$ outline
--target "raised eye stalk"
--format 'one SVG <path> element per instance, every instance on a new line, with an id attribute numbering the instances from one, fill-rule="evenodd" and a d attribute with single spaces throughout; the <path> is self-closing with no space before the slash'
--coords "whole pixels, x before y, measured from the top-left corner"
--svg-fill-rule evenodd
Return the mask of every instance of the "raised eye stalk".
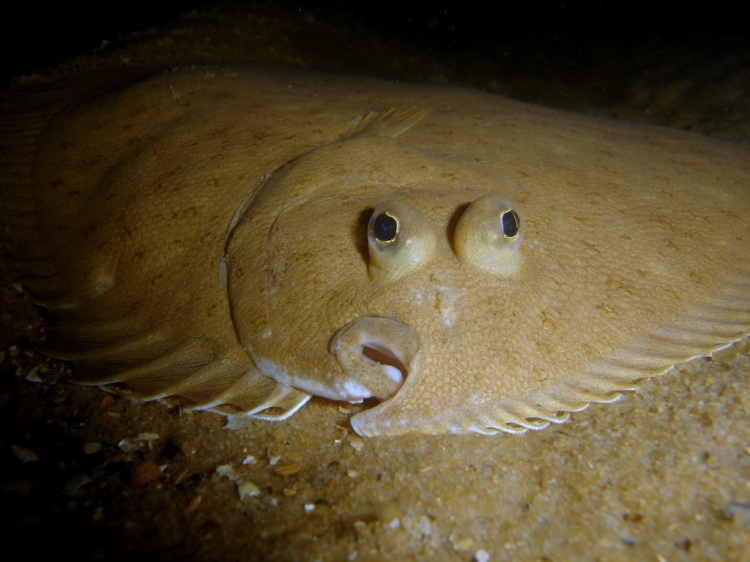
<path id="1" fill-rule="evenodd" d="M 403 201 L 387 201 L 378 206 L 373 212 L 368 228 L 368 243 L 370 259 L 369 274 L 373 281 L 387 282 L 395 280 L 432 260 L 436 250 L 435 235 L 426 217 L 416 209 Z"/>
<path id="2" fill-rule="evenodd" d="M 522 265 L 522 257 L 519 248 L 523 235 L 523 223 L 517 211 L 498 195 L 490 194 L 479 198 L 470 205 L 459 219 L 454 236 L 455 251 L 460 261 L 486 271 L 503 276 L 510 276 L 519 271 Z"/>

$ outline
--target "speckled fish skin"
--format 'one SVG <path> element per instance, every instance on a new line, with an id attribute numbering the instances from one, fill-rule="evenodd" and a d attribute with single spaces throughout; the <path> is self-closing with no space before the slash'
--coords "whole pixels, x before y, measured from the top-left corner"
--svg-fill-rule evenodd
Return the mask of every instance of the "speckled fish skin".
<path id="1" fill-rule="evenodd" d="M 388 399 L 352 418 L 353 429 L 366 436 L 418 433 L 519 432 L 562 421 L 591 402 L 609 402 L 677 363 L 720 349 L 746 336 L 750 328 L 750 174 L 748 150 L 680 131 L 608 121 L 524 104 L 472 90 L 402 84 L 277 67 L 188 69 L 159 75 L 70 106 L 55 114 L 35 142 L 27 178 L 10 186 L 14 198 L 33 188 L 34 219 L 6 229 L 6 246 L 17 250 L 30 289 L 55 319 L 48 336 L 49 353 L 75 362 L 79 382 L 109 386 L 141 399 L 179 399 L 189 406 L 226 413 L 232 427 L 243 427 L 251 418 L 284 419 L 314 394 L 349 401 L 380 393 Z M 502 249 L 496 271 L 469 254 L 455 232 L 473 221 L 481 199 L 515 210 L 523 232 L 515 246 Z M 419 250 L 395 265 L 374 267 L 367 220 L 381 207 L 401 216 L 400 234 Z M 362 357 L 362 345 L 371 345 L 399 358 L 407 375 L 401 387 Z M 3 133 L 0 143 L 11 144 L 11 133 Z"/>

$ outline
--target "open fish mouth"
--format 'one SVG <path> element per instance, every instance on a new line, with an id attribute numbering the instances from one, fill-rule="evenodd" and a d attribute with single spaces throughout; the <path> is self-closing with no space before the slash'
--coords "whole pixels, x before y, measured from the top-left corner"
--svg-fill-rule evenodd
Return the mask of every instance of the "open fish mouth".
<path id="1" fill-rule="evenodd" d="M 345 375 L 343 380 L 336 383 L 336 390 L 345 401 L 358 402 L 366 398 L 375 397 L 384 400 L 392 396 L 400 389 L 409 373 L 412 362 L 419 348 L 419 339 L 417 334 L 412 328 L 393 320 L 385 318 L 363 318 L 346 325 L 335 334 L 329 349 L 336 357 Z"/>

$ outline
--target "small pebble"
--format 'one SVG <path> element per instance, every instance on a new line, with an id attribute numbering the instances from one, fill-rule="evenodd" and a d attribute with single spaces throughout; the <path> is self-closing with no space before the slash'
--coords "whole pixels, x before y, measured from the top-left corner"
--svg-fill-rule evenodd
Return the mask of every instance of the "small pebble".
<path id="1" fill-rule="evenodd" d="M 471 550 L 474 546 L 474 540 L 470 537 L 462 537 L 464 538 L 459 538 L 453 541 L 453 545 L 455 550 L 462 551 L 467 551 Z"/>
<path id="2" fill-rule="evenodd" d="M 144 432 L 138 434 L 136 438 L 133 440 L 138 441 L 154 441 L 159 439 L 160 438 L 158 434 L 154 433 Z"/>
<path id="3" fill-rule="evenodd" d="M 118 444 L 118 448 L 127 454 L 133 453 L 141 450 L 141 444 L 133 441 L 129 439 L 122 439 Z"/>
<path id="4" fill-rule="evenodd" d="M 80 473 L 67 480 L 65 484 L 65 488 L 69 490 L 77 490 L 87 485 L 93 481 L 91 477 L 84 473 Z"/>
<path id="5" fill-rule="evenodd" d="M 191 513 L 191 512 L 195 511 L 200 504 L 202 500 L 202 496 L 198 495 L 192 498 L 192 499 L 184 509 L 185 513 Z"/>
<path id="6" fill-rule="evenodd" d="M 315 504 L 311 504 L 307 503 L 309 504 L 304 504 L 304 508 L 305 512 L 310 513 L 315 510 Z"/>
<path id="7" fill-rule="evenodd" d="M 302 468 L 297 464 L 292 462 L 292 464 L 280 466 L 275 467 L 274 472 L 279 475 L 283 476 L 287 476 L 295 474 L 299 472 Z"/>
<path id="8" fill-rule="evenodd" d="M 241 479 L 239 473 L 229 464 L 217 466 L 216 473 L 227 478 L 235 483 L 240 499 L 243 500 L 260 495 L 260 491 L 254 483 Z"/>
<path id="9" fill-rule="evenodd" d="M 234 468 L 230 465 L 226 464 L 227 465 L 221 465 L 216 468 L 216 473 L 227 478 L 232 481 L 238 480 L 240 476 Z"/>
<path id="10" fill-rule="evenodd" d="M 239 496 L 241 500 L 248 498 L 255 497 L 260 495 L 260 490 L 251 482 L 239 479 L 234 483 L 236 483 Z"/>
<path id="11" fill-rule="evenodd" d="M 26 376 L 25 379 L 30 382 L 37 383 L 41 383 L 43 382 L 39 374 L 40 365 L 37 365 L 30 370 Z"/>
<path id="12" fill-rule="evenodd" d="M 354 436 L 350 437 L 350 443 L 351 447 L 357 451 L 361 450 L 364 446 L 364 442 L 362 438 L 357 436 Z"/>
<path id="13" fill-rule="evenodd" d="M 150 461 L 146 461 L 141 463 L 140 463 L 133 468 L 131 475 L 131 479 L 133 486 L 138 487 L 142 486 L 149 482 L 162 477 L 163 473 L 156 464 Z"/>
<path id="14" fill-rule="evenodd" d="M 247 455 L 247 457 L 243 460 L 242 465 L 254 465 L 257 463 L 257 459 L 252 455 Z"/>
<path id="15" fill-rule="evenodd" d="M 27 447 L 23 446 L 15 445 L 11 445 L 11 449 L 14 455 L 23 463 L 34 462 L 39 460 L 38 455 L 34 451 Z"/>
<path id="16" fill-rule="evenodd" d="M 146 442 L 150 452 L 152 449 L 152 442 L 159 439 L 159 435 L 155 433 L 150 433 L 146 432 L 144 433 L 139 433 L 137 437 L 134 438 L 134 441 L 139 441 Z"/>
<path id="17" fill-rule="evenodd" d="M 83 445 L 84 454 L 88 455 L 93 454 L 100 452 L 102 448 L 102 444 L 99 442 L 88 442 Z"/>
<path id="18" fill-rule="evenodd" d="M 269 447 L 268 451 L 269 465 L 270 466 L 275 466 L 279 460 L 280 460 L 281 456 L 276 450 Z"/>
<path id="19" fill-rule="evenodd" d="M 477 562 L 489 562 L 490 558 L 490 556 L 488 552 L 482 549 L 480 549 L 475 553 L 474 557 L 474 561 Z"/>

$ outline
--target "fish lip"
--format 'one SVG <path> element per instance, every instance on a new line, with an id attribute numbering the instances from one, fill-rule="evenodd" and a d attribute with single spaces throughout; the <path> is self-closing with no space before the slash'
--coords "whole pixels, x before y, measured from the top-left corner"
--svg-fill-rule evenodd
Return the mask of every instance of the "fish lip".
<path id="1" fill-rule="evenodd" d="M 331 341 L 330 350 L 335 356 L 344 373 L 344 379 L 335 383 L 336 391 L 345 401 L 359 402 L 366 398 L 375 397 L 385 400 L 393 396 L 401 387 L 412 369 L 412 362 L 419 348 L 419 339 L 417 333 L 411 328 L 392 319 L 375 317 L 366 317 L 354 321 L 346 325 L 337 332 Z"/>

